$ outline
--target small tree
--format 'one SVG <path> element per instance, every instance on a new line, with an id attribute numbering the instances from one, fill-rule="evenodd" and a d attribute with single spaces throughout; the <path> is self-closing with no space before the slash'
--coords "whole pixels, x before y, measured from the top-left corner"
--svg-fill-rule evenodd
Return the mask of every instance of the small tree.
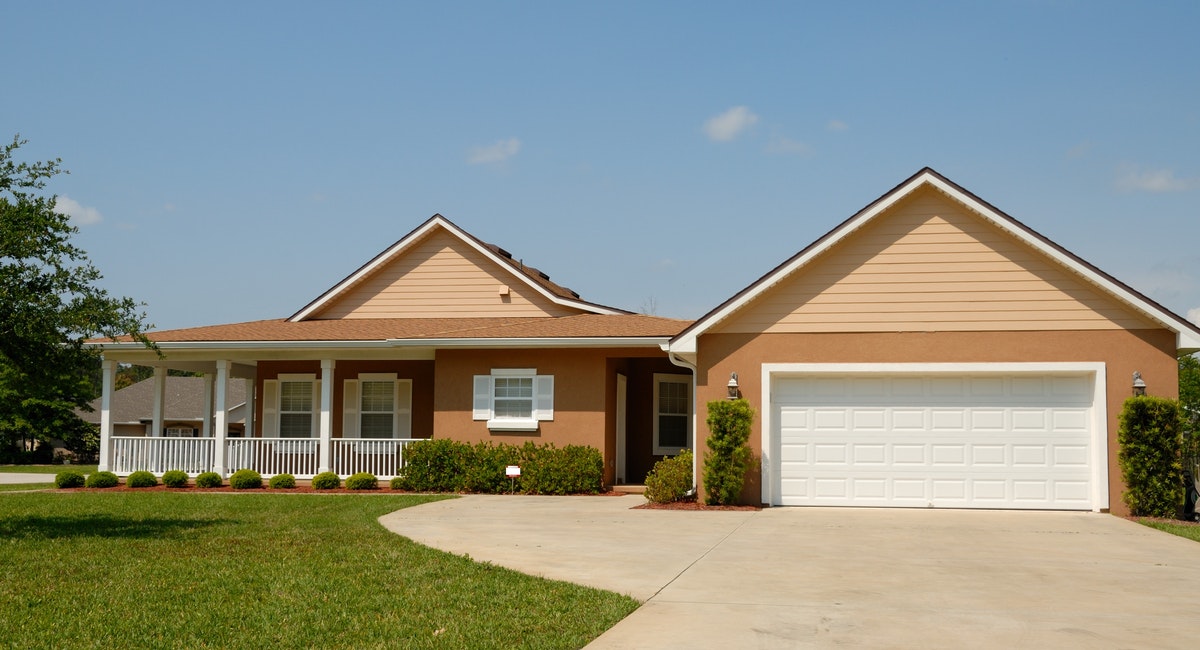
<path id="1" fill-rule="evenodd" d="M 1181 453 L 1182 441 L 1178 401 L 1145 395 L 1127 399 L 1120 415 L 1118 438 L 1119 448 L 1118 459 L 1126 487 L 1123 498 L 1134 516 L 1175 517 L 1184 499 Z"/>
<path id="2" fill-rule="evenodd" d="M 745 399 L 731 400 L 715 400 L 707 403 L 708 415 L 706 422 L 710 432 L 707 442 L 708 450 L 704 456 L 704 483 L 706 494 L 706 502 L 710 505 L 725 505 L 735 503 L 740 496 L 752 458 L 750 449 L 747 444 L 751 431 L 755 411 Z"/>

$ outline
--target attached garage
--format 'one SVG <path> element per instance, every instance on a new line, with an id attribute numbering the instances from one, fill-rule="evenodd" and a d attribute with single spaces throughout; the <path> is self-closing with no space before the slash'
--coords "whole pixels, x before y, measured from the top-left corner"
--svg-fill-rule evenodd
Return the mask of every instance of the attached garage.
<path id="1" fill-rule="evenodd" d="M 707 448 L 707 403 L 734 395 L 746 399 L 756 413 L 749 445 L 762 470 L 748 475 L 742 501 L 769 505 L 1093 510 L 1127 514 L 1117 456 L 1118 416 L 1138 374 L 1150 395 L 1174 397 L 1178 394 L 1177 354 L 1200 351 L 1200 329 L 932 170 L 923 169 L 697 320 L 667 344 L 673 362 L 694 368 L 697 459 Z"/>
<path id="2" fill-rule="evenodd" d="M 843 365 L 767 365 L 764 370 L 770 398 L 764 459 L 764 483 L 772 505 L 993 508 L 1090 510 L 1106 507 L 1106 444 L 1104 432 L 1103 367 L 1057 364 L 896 364 L 884 368 Z"/>

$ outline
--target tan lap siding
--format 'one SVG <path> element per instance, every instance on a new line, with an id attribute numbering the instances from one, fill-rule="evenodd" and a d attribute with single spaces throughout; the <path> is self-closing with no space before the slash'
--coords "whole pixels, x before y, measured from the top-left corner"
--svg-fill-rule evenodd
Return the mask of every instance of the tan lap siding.
<path id="1" fill-rule="evenodd" d="M 919 190 L 800 270 L 714 330 L 725 332 L 944 331 L 1142 329 L 1157 327 L 1042 255 L 937 191 L 929 188 Z"/>
<path id="2" fill-rule="evenodd" d="M 518 317 L 562 316 L 576 314 L 580 311 L 559 306 L 461 240 L 440 229 L 431 233 L 398 258 L 361 281 L 315 317 L 324 319 L 404 317 L 408 318 L 481 317 L 497 316 Z M 501 295 L 500 286 L 508 286 L 508 295 Z"/>

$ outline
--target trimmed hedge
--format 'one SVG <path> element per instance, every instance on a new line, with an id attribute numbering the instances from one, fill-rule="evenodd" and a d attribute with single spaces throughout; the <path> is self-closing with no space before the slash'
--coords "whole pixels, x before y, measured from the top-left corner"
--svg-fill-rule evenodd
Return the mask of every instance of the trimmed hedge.
<path id="1" fill-rule="evenodd" d="M 694 456 L 691 451 L 685 449 L 678 456 L 665 458 L 655 463 L 645 480 L 645 498 L 654 503 L 667 503 L 684 500 L 693 488 L 693 472 Z"/>
<path id="2" fill-rule="evenodd" d="M 378 488 L 378 481 L 376 475 L 366 472 L 360 472 L 350 476 L 346 480 L 345 485 L 348 490 L 374 490 Z"/>
<path id="3" fill-rule="evenodd" d="M 198 475 L 195 480 L 196 487 L 201 488 L 218 488 L 223 486 L 223 480 L 218 473 L 209 471 L 211 472 L 204 472 Z"/>
<path id="4" fill-rule="evenodd" d="M 126 486 L 129 488 L 143 488 L 154 487 L 158 485 L 158 480 L 150 471 L 135 471 L 128 476 L 126 480 Z"/>
<path id="5" fill-rule="evenodd" d="M 311 481 L 311 485 L 314 490 L 330 490 L 339 488 L 341 484 L 341 479 L 336 473 L 329 471 L 315 475 Z"/>
<path id="6" fill-rule="evenodd" d="M 447 439 L 430 439 L 413 443 L 405 448 L 406 465 L 391 483 L 391 488 L 423 492 L 453 492 L 555 494 L 597 493 L 603 489 L 603 461 L 599 450 L 591 447 L 571 445 L 559 449 L 551 443 L 540 445 L 528 442 L 521 446 L 485 442 L 474 445 Z M 519 465 L 522 475 L 513 481 L 506 477 L 505 468 L 509 465 Z"/>
<path id="7" fill-rule="evenodd" d="M 268 484 L 271 489 L 292 489 L 296 487 L 296 480 L 293 474 L 283 473 L 271 477 Z"/>
<path id="8" fill-rule="evenodd" d="M 1127 399 L 1119 417 L 1118 441 L 1119 445 L 1118 460 L 1126 487 L 1123 499 L 1134 516 L 1177 517 L 1183 505 L 1185 493 L 1181 452 L 1183 444 L 1179 404 L 1176 400 L 1149 396 L 1138 396 Z"/>
<path id="9" fill-rule="evenodd" d="M 180 470 L 172 470 L 164 473 L 162 477 L 162 483 L 166 486 L 172 488 L 184 488 L 188 487 L 188 477 L 186 473 Z"/>
<path id="10" fill-rule="evenodd" d="M 56 487 L 62 489 L 83 487 L 85 484 L 85 477 L 81 472 L 72 470 L 67 470 L 58 473 L 55 477 L 55 483 Z"/>
<path id="11" fill-rule="evenodd" d="M 85 482 L 85 487 L 92 488 L 108 488 L 115 487 L 119 484 L 119 480 L 116 474 L 108 471 L 99 471 L 89 475 Z"/>
<path id="12" fill-rule="evenodd" d="M 247 469 L 241 469 L 236 471 L 230 476 L 229 481 L 230 487 L 235 490 L 261 489 L 263 486 L 263 480 L 261 474 L 255 470 Z"/>

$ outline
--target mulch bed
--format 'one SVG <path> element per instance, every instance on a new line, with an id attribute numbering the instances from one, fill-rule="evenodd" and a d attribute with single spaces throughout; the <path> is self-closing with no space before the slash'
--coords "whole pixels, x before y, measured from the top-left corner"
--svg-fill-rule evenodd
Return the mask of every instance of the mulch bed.
<path id="1" fill-rule="evenodd" d="M 1155 522 L 1159 523 L 1170 524 L 1187 527 L 1200 527 L 1200 522 L 1185 520 L 1168 518 L 1148 517 L 1141 517 L 1127 516 L 1125 518 L 1135 522 Z"/>
<path id="2" fill-rule="evenodd" d="M 762 509 L 761 506 L 745 505 L 706 505 L 693 500 L 665 503 L 649 503 L 633 508 L 637 509 L 672 510 L 693 511 L 757 511 Z"/>
<path id="3" fill-rule="evenodd" d="M 165 492 L 188 493 L 269 493 L 278 494 L 301 493 L 336 494 L 427 494 L 423 493 L 392 489 L 383 482 L 379 488 L 372 490 L 349 490 L 343 486 L 336 489 L 316 490 L 309 485 L 299 484 L 294 488 L 280 489 L 269 489 L 264 483 L 264 487 L 260 489 L 242 490 L 236 490 L 228 486 L 216 488 L 199 488 L 192 486 L 185 488 L 170 488 L 161 484 L 155 487 L 137 488 L 131 488 L 123 484 L 109 488 L 50 488 L 57 492 Z M 609 491 L 595 494 L 583 494 L 571 496 L 626 496 L 625 493 Z"/>

